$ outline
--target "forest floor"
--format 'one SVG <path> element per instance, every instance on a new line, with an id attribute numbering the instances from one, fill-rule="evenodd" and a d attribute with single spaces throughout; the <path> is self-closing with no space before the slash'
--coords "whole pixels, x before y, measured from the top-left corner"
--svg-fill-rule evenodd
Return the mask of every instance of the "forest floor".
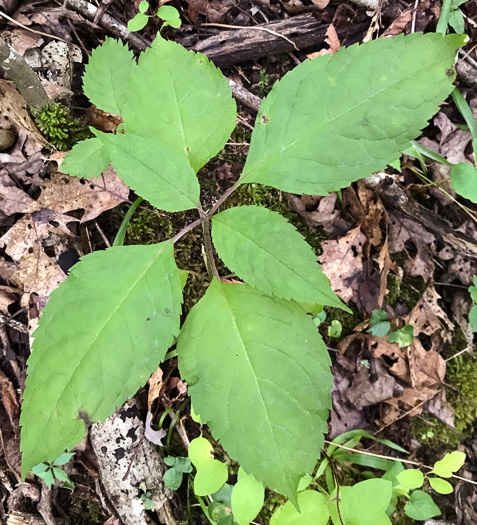
<path id="1" fill-rule="evenodd" d="M 448 167 L 427 158 L 424 165 L 405 155 L 401 160 L 401 171 L 389 168 L 376 183 L 361 181 L 327 197 L 287 194 L 271 188 L 248 183 L 235 193 L 226 205 L 253 204 L 281 212 L 310 242 L 336 294 L 354 311 L 350 314 L 327 307 L 318 327 L 332 356 L 334 388 L 328 440 L 356 428 L 393 441 L 410 452 L 409 459 L 428 465 L 457 448 L 468 454 L 462 476 L 477 480 L 477 361 L 474 354 L 474 337 L 467 318 L 473 303 L 468 290 L 477 274 L 477 206 L 459 196 L 450 188 Z M 92 127 L 113 132 L 120 121 L 93 108 L 82 92 L 81 79 L 89 54 L 109 36 L 121 37 L 137 55 L 151 43 L 160 25 L 153 17 L 143 31 L 129 35 L 124 27 L 137 12 L 139 1 L 113 0 L 100 2 L 100 9 L 84 0 L 65 2 L 0 0 L 0 36 L 27 59 L 44 83 L 49 96 L 70 108 L 80 127 L 54 147 L 34 124 L 22 98 L 0 70 L 0 515 L 2 523 L 120 524 L 116 507 L 104 490 L 105 472 L 86 438 L 65 470 L 76 487 L 73 492 L 57 484 L 51 491 L 31 474 L 23 484 L 20 477 L 19 417 L 29 351 L 29 338 L 50 295 L 82 255 L 111 246 L 124 216 L 135 197 L 111 169 L 94 183 L 65 176 L 58 169 L 66 150 Z M 310 56 L 335 52 L 342 46 L 403 33 L 434 31 L 441 12 L 439 0 L 377 2 L 378 9 L 364 7 L 367 2 L 332 0 L 192 0 L 172 1 L 184 20 L 180 29 L 167 28 L 164 36 L 206 54 L 237 85 L 238 125 L 225 149 L 199 172 L 204 202 L 211 204 L 238 178 L 245 160 L 258 104 L 284 74 Z M 164 455 L 183 455 L 186 442 L 200 434 L 200 426 L 191 419 L 186 386 L 178 374 L 176 357 L 165 362 L 129 406 L 138 424 L 147 425 L 146 438 L 155 442 L 159 420 L 174 427 L 165 446 Z M 423 132 L 419 142 L 452 162 L 475 161 L 470 130 L 450 97 Z M 152 244 L 169 238 L 192 220 L 188 213 L 163 214 L 142 202 L 128 227 L 125 244 Z M 471 0 L 460 6 L 470 40 L 458 57 L 456 82 L 477 118 L 477 0 Z M 201 236 L 186 235 L 175 248 L 179 267 L 195 271 L 185 288 L 185 314 L 203 294 L 206 286 L 199 276 L 207 273 L 201 249 Z M 436 496 L 442 510 L 441 523 L 469 525 L 477 523 L 477 487 L 460 481 L 451 496 Z M 147 513 L 142 523 L 207 523 L 185 483 L 168 501 L 173 519 Z M 395 332 L 407 325 L 413 326 L 412 343 L 403 347 L 388 341 L 387 331 Z M 350 464 L 339 467 L 342 480 L 365 480 L 364 467 Z M 370 317 L 375 310 L 383 311 L 390 326 L 381 333 Z M 378 454 L 392 454 L 388 448 L 366 440 L 359 446 Z M 413 522 L 399 513 L 392 522 L 401 525 Z M 271 31 L 224 27 L 220 26 L 262 26 Z M 268 523 L 266 511 L 255 523 Z M 339 320 L 338 334 L 329 328 Z"/>

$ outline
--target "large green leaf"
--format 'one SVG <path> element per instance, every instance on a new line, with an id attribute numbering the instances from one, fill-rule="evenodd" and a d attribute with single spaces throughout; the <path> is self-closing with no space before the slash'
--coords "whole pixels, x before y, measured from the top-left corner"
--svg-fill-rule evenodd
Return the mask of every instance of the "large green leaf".
<path id="1" fill-rule="evenodd" d="M 123 104 L 128 88 L 128 80 L 136 65 L 133 59 L 133 53 L 120 41 L 106 37 L 104 44 L 92 51 L 89 61 L 85 68 L 85 72 L 83 78 L 83 86 L 84 92 L 91 102 L 104 111 L 120 115 L 123 109 Z"/>
<path id="2" fill-rule="evenodd" d="M 328 55 L 305 61 L 277 83 L 262 104 L 252 137 L 249 153 L 241 181 L 263 183 L 288 192 L 326 195 L 385 167 L 399 158 L 401 152 L 408 148 L 438 109 L 438 104 L 450 94 L 455 76 L 453 69 L 456 49 L 464 43 L 465 36 L 415 33 L 407 36 L 402 35 L 389 39 L 379 39 L 339 50 L 335 55 Z"/>
<path id="3" fill-rule="evenodd" d="M 268 294 L 305 303 L 328 305 L 347 309 L 332 291 L 328 278 L 324 275 L 311 248 L 293 226 L 279 214 L 258 206 L 244 206 L 229 209 L 214 216 L 212 233 L 214 244 L 218 254 L 229 268 L 248 283 Z"/>
<path id="4" fill-rule="evenodd" d="M 308 490 L 298 494 L 298 501 L 300 512 L 290 501 L 278 508 L 272 516 L 270 521 L 270 525 L 326 525 L 329 521 L 329 512 L 327 498 L 322 494 L 312 490 Z"/>
<path id="5" fill-rule="evenodd" d="M 53 293 L 43 312 L 39 327 L 35 332 L 32 353 L 28 363 L 28 371 L 21 418 L 22 432 L 21 447 L 23 455 L 22 472 L 24 477 L 38 462 L 55 460 L 64 450 L 73 448 L 84 436 L 85 426 L 80 417 L 97 421 L 104 420 L 142 385 L 159 364 L 179 331 L 182 298 L 180 281 L 173 255 L 173 245 L 162 243 L 157 245 L 117 247 L 87 255 L 73 269 L 67 280 Z"/>
<path id="6" fill-rule="evenodd" d="M 200 414 L 202 422 L 210 426 L 213 436 L 218 439 L 232 458 L 239 461 L 244 470 L 260 481 L 296 502 L 297 487 L 302 476 L 313 469 L 323 444 L 323 433 L 327 431 L 328 410 L 331 406 L 331 387 L 330 358 L 312 320 L 298 304 L 268 296 L 248 285 L 240 284 L 226 284 L 213 281 L 204 296 L 189 314 L 178 340 L 179 367 L 183 378 L 189 383 L 189 390 L 195 410 Z"/>
<path id="7" fill-rule="evenodd" d="M 204 55 L 187 50 L 177 43 L 165 40 L 158 35 L 150 48 L 141 55 L 138 66 L 130 77 L 128 103 L 123 112 L 123 116 L 127 131 L 150 138 L 172 147 L 179 147 L 184 155 L 188 156 L 193 169 L 197 171 L 211 158 L 221 150 L 235 126 L 236 116 L 236 106 L 231 94 L 230 87 L 221 73 Z"/>
<path id="8" fill-rule="evenodd" d="M 173 212 L 185 210 L 196 207 L 199 202 L 200 187 L 196 175 L 192 169 L 186 156 L 179 152 L 177 148 L 129 133 L 116 135 L 101 133 L 100 137 L 107 148 L 112 163 L 116 171 L 126 184 L 140 196 L 147 200 L 154 206 L 162 210 Z"/>

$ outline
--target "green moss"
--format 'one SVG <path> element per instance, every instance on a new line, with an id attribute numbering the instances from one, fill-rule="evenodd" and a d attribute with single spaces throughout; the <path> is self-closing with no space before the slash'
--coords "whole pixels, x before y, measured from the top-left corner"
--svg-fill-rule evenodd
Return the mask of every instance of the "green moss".
<path id="1" fill-rule="evenodd" d="M 263 67 L 259 70 L 260 79 L 258 83 L 259 94 L 261 98 L 263 98 L 267 96 L 270 92 L 272 88 L 272 86 L 270 86 L 271 77 L 266 71 Z"/>
<path id="2" fill-rule="evenodd" d="M 72 117 L 69 109 L 57 103 L 52 103 L 37 109 L 33 108 L 32 113 L 36 123 L 47 141 L 59 150 L 64 151 L 72 148 L 78 141 L 83 140 L 91 136 L 90 132 L 81 125 L 79 121 Z"/>
<path id="3" fill-rule="evenodd" d="M 330 325 L 331 321 L 336 320 L 340 322 L 342 326 L 341 338 L 342 338 L 354 332 L 354 328 L 364 320 L 363 316 L 356 306 L 350 302 L 347 306 L 354 312 L 351 314 L 343 310 L 327 306 L 323 307 L 327 314 L 326 321 L 319 326 L 319 331 L 323 336 L 327 336 L 328 332 L 328 328 Z"/>
<path id="4" fill-rule="evenodd" d="M 240 146 L 236 146 L 228 145 L 223 148 L 214 159 L 212 162 L 215 164 L 220 164 L 220 162 L 225 161 L 244 164 L 247 156 L 247 147 L 250 142 L 252 131 L 240 126 L 236 126 L 231 135 L 230 142 L 236 144 L 240 144 Z M 212 181 L 215 187 L 216 187 L 215 181 Z"/>
<path id="5" fill-rule="evenodd" d="M 395 306 L 401 294 L 401 287 L 402 283 L 400 279 L 393 273 L 388 273 L 387 286 L 388 292 L 385 297 L 387 303 L 391 306 Z"/>
<path id="6" fill-rule="evenodd" d="M 73 524 L 77 525 L 91 525 L 103 523 L 106 518 L 101 503 L 95 494 L 91 491 L 86 490 L 83 486 L 76 485 L 75 491 L 69 496 L 69 502 L 62 507 L 67 509 L 68 516 Z"/>

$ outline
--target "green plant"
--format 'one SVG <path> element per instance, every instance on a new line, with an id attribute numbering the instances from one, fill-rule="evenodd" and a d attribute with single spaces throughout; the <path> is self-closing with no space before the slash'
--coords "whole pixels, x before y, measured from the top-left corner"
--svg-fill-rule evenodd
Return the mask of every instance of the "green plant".
<path id="1" fill-rule="evenodd" d="M 259 111 L 242 177 L 207 209 L 199 200 L 200 187 L 195 173 L 222 149 L 236 123 L 236 110 L 227 81 L 207 59 L 159 36 L 136 64 L 127 48 L 111 38 L 93 52 L 83 80 L 84 92 L 98 108 L 120 114 L 124 121 L 116 135 L 92 131 L 96 137 L 77 144 L 63 162 L 62 171 L 74 176 L 98 176 L 111 162 L 119 175 L 140 196 L 167 213 L 196 208 L 199 217 L 168 241 L 148 246 L 120 246 L 120 240 L 108 250 L 87 255 L 73 268 L 67 281 L 52 293 L 34 337 L 21 419 L 24 477 L 36 462 L 48 460 L 73 447 L 83 438 L 85 413 L 93 421 L 104 420 L 148 379 L 176 339 L 180 373 L 187 382 L 195 411 L 232 458 L 239 462 L 244 474 L 288 497 L 295 506 L 300 505 L 299 484 L 313 469 L 324 443 L 332 386 L 329 354 L 308 312 L 318 313 L 322 304 L 350 311 L 334 294 L 311 249 L 295 229 L 279 214 L 255 205 L 219 210 L 225 201 L 240 185 L 252 182 L 290 192 L 327 195 L 398 160 L 452 89 L 455 50 L 463 44 L 465 37 L 415 34 L 353 46 L 302 64 L 276 83 Z M 173 244 L 198 225 L 202 227 L 210 284 L 180 329 L 182 284 L 174 259 Z M 211 456 L 199 467 L 193 483 L 199 497 L 210 490 L 210 479 L 224 477 L 224 470 Z M 214 249 L 225 264 L 242 282 L 221 279 L 215 261 Z M 363 489 L 359 487 L 342 494 L 351 513 Z M 382 504 L 376 506 L 376 521 L 384 522 L 385 487 Z M 335 501 L 329 510 L 335 524 L 340 509 Z"/>
<path id="2" fill-rule="evenodd" d="M 142 0 L 139 5 L 139 11 L 128 23 L 128 30 L 132 32 L 139 31 L 145 27 L 149 19 L 155 15 L 147 15 L 146 13 L 150 7 L 147 0 Z M 170 26 L 176 28 L 180 27 L 181 23 L 179 12 L 174 7 L 166 5 L 162 5 L 158 10 L 155 16 L 159 17 L 163 22 L 162 27 Z"/>
<path id="3" fill-rule="evenodd" d="M 50 489 L 55 483 L 55 481 L 62 482 L 64 487 L 73 490 L 74 488 L 74 483 L 70 480 L 65 472 L 59 467 L 64 465 L 69 462 L 74 455 L 74 453 L 63 453 L 52 462 L 43 462 L 32 467 L 32 472 L 37 476 L 43 480 Z"/>
<path id="4" fill-rule="evenodd" d="M 80 122 L 72 117 L 68 108 L 58 103 L 52 103 L 39 108 L 32 108 L 32 114 L 40 130 L 48 141 L 59 150 L 68 150 L 77 142 L 85 138 L 88 134 L 81 125 Z"/>

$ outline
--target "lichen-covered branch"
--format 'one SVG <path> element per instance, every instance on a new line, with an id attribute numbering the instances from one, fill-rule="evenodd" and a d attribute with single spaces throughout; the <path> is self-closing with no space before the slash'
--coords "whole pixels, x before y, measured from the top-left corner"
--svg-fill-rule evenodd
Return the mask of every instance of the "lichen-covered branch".
<path id="1" fill-rule="evenodd" d="M 18 90 L 22 95 L 30 107 L 41 107 L 51 102 L 38 76 L 28 64 L 23 57 L 19 54 L 0 37 L 0 66 L 14 83 Z"/>

